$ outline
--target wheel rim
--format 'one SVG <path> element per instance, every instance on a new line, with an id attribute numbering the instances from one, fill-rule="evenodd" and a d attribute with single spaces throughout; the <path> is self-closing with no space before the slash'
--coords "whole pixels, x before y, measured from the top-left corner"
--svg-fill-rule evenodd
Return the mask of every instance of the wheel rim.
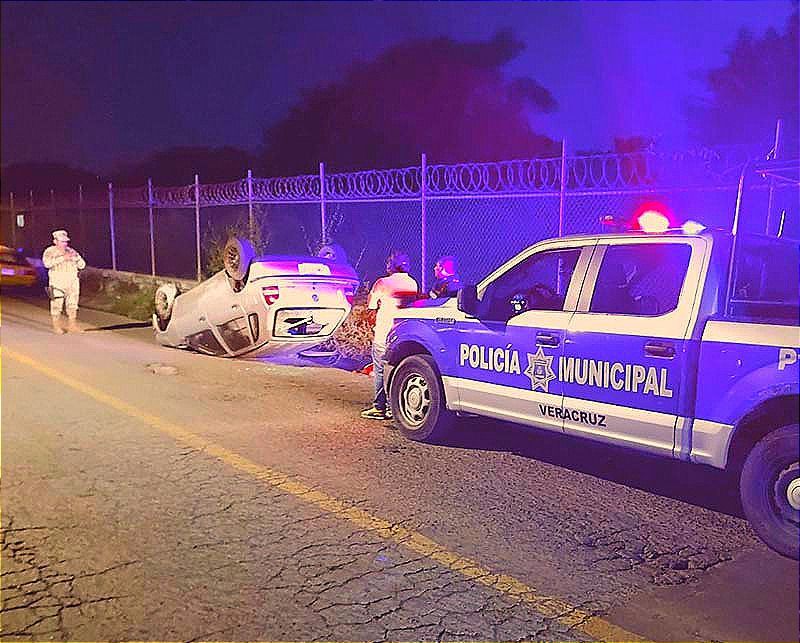
<path id="1" fill-rule="evenodd" d="M 781 471 L 777 477 L 774 487 L 774 500 L 780 514 L 785 519 L 796 524 L 800 523 L 800 462 L 794 462 L 786 468 Z"/>
<path id="2" fill-rule="evenodd" d="M 400 412 L 406 425 L 413 429 L 417 429 L 423 425 L 429 414 L 431 407 L 431 396 L 430 387 L 426 379 L 418 373 L 411 373 L 404 381 L 401 387 L 399 399 Z"/>

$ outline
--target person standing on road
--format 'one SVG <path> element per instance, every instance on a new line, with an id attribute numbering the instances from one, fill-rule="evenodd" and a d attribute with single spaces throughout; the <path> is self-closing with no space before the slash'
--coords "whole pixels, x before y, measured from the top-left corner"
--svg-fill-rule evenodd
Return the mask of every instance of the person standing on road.
<path id="1" fill-rule="evenodd" d="M 392 415 L 387 405 L 387 397 L 384 388 L 384 377 L 383 360 L 385 355 L 387 337 L 393 325 L 396 312 L 404 300 L 417 297 L 419 284 L 408 274 L 410 267 L 410 261 L 407 254 L 394 250 L 387 259 L 386 268 L 388 274 L 375 282 L 369 294 L 367 308 L 375 311 L 375 328 L 372 351 L 374 382 L 374 399 L 371 407 L 361 412 L 361 418 L 381 420 L 391 419 Z"/>
<path id="2" fill-rule="evenodd" d="M 61 323 L 62 311 L 65 307 L 68 320 L 68 331 L 73 332 L 82 332 L 77 323 L 77 316 L 80 286 L 78 271 L 86 268 L 86 262 L 76 250 L 69 246 L 70 239 L 66 230 L 61 229 L 53 231 L 53 244 L 44 251 L 42 259 L 44 266 L 48 271 L 50 303 L 50 308 L 53 332 L 62 335 L 65 331 Z"/>

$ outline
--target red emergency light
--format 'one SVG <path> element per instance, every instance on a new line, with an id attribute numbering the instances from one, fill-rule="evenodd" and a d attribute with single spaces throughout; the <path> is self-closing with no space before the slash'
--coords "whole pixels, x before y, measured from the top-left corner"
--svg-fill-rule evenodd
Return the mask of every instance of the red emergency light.
<path id="1" fill-rule="evenodd" d="M 655 201 L 651 201 L 640 204 L 633 213 L 630 229 L 635 230 L 640 230 L 644 232 L 657 233 L 662 232 L 675 227 L 675 218 L 670 210 L 665 204 Z"/>
<path id="2" fill-rule="evenodd" d="M 624 232 L 637 231 L 655 234 L 679 229 L 685 234 L 695 235 L 706 229 L 704 225 L 692 219 L 679 224 L 670 209 L 661 202 L 648 202 L 639 205 L 630 217 L 626 218 L 611 214 L 601 216 L 600 223 L 607 232 Z"/>
<path id="3" fill-rule="evenodd" d="M 655 233 L 664 232 L 670 228 L 670 223 L 668 218 L 661 213 L 655 210 L 647 210 L 638 216 L 636 221 L 640 229 L 645 232 Z"/>

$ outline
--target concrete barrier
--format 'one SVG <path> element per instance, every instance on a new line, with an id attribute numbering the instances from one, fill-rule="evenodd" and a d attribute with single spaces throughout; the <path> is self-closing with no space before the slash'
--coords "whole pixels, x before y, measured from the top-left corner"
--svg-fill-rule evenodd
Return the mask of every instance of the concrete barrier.
<path id="1" fill-rule="evenodd" d="M 154 276 L 147 274 L 100 268 L 87 266 L 85 271 L 101 275 L 105 279 L 110 279 L 126 281 L 139 285 L 154 286 L 159 286 L 163 284 L 170 283 L 177 284 L 180 291 L 184 292 L 194 287 L 200 283 L 199 281 L 174 277 L 160 276 Z"/>

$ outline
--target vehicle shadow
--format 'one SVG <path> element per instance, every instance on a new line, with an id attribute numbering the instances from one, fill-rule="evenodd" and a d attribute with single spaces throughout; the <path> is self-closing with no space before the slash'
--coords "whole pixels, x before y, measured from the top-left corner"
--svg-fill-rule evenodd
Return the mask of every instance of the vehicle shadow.
<path id="1" fill-rule="evenodd" d="M 102 326 L 87 328 L 85 332 L 109 331 L 129 329 L 140 328 L 150 328 L 153 324 L 150 322 L 129 322 L 131 323 L 126 323 Z"/>
<path id="2" fill-rule="evenodd" d="M 729 472 L 635 451 L 616 446 L 486 418 L 462 418 L 452 436 L 438 443 L 439 445 L 478 450 L 508 452 L 523 457 L 554 465 L 728 515 L 744 518 L 739 496 L 736 477 Z"/>

